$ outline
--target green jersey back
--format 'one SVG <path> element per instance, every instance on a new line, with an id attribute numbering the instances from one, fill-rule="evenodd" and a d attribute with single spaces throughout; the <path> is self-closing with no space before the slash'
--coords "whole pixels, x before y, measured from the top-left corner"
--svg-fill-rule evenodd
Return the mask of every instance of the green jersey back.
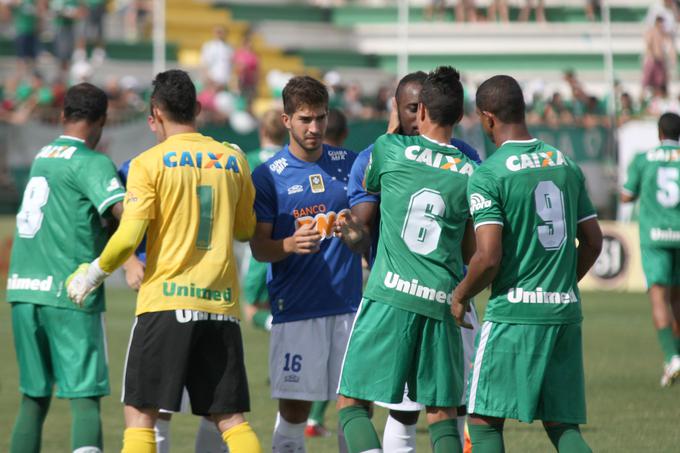
<path id="1" fill-rule="evenodd" d="M 467 221 L 470 217 L 466 194 L 468 180 L 476 165 L 454 146 L 435 142 L 423 136 L 383 135 L 375 143 L 365 180 L 366 188 L 369 192 L 380 192 L 380 233 L 376 259 L 364 294 L 366 298 L 391 304 L 399 308 L 441 320 L 450 312 L 451 292 L 462 278 L 463 267 L 461 245 Z"/>
<path id="2" fill-rule="evenodd" d="M 256 150 L 250 151 L 246 153 L 246 158 L 252 173 L 259 165 L 260 165 L 270 159 L 275 154 L 283 148 L 279 146 L 275 146 L 273 147 L 264 147 Z"/>
<path id="3" fill-rule="evenodd" d="M 471 178 L 468 190 L 471 210 L 476 228 L 486 224 L 502 225 L 502 243 L 503 251 L 500 269 L 492 284 L 492 293 L 485 315 L 485 320 L 497 322 L 537 324 L 562 324 L 579 322 L 582 318 L 576 272 L 577 260 L 576 237 L 578 223 L 596 216 L 585 187 L 585 179 L 579 167 L 561 152 L 538 139 L 524 141 L 507 141 L 488 159 L 480 166 Z"/>
<path id="4" fill-rule="evenodd" d="M 100 217 L 111 206 L 124 198 L 124 190 L 118 178 L 115 166 L 107 156 L 87 148 L 83 141 L 66 136 L 62 136 L 50 144 L 42 148 L 33 162 L 17 220 L 8 277 L 7 298 L 9 302 L 25 302 L 71 309 L 78 309 L 68 298 L 65 289 L 65 279 L 79 264 L 91 261 L 101 253 L 107 239 Z M 104 311 L 104 288 L 100 288 L 86 300 L 85 309 L 92 312 Z"/>
<path id="5" fill-rule="evenodd" d="M 623 192 L 640 198 L 640 213 L 639 217 L 640 233 L 640 242 L 642 246 L 650 246 L 670 248 L 680 248 L 680 143 L 673 141 L 664 141 L 661 145 L 647 152 L 636 155 L 628 168 L 627 180 L 623 187 Z"/>

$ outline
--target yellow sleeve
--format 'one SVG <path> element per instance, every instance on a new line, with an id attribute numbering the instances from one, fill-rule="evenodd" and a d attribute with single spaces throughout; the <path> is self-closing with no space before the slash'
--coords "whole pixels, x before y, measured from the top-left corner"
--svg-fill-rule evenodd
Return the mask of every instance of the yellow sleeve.
<path id="1" fill-rule="evenodd" d="M 252 180 L 249 167 L 246 160 L 243 156 L 239 156 L 241 176 L 242 180 L 241 191 L 236 207 L 234 227 L 234 236 L 237 241 L 248 241 L 253 235 L 255 230 L 256 218 L 254 210 L 255 190 Z"/>
<path id="2" fill-rule="evenodd" d="M 144 159 L 145 154 L 132 160 L 126 187 L 127 190 L 124 202 L 124 217 L 127 219 L 145 219 L 150 220 L 155 218 L 156 204 L 155 169 L 151 168 L 149 159 Z"/>
<path id="3" fill-rule="evenodd" d="M 111 273 L 123 264 L 129 258 L 139 245 L 144 237 L 149 221 L 145 219 L 129 219 L 124 216 L 117 230 L 108 242 L 99 259 L 99 265 L 102 270 L 107 273 Z"/>

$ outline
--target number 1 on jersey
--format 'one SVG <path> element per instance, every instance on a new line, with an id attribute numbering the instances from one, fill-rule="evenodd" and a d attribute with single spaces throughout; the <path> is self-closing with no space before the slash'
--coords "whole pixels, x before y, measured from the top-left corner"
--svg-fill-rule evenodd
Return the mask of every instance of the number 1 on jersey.
<path id="1" fill-rule="evenodd" d="M 199 224 L 196 242 L 196 248 L 204 250 L 209 250 L 211 247 L 211 239 L 213 219 L 213 187 L 208 185 L 197 186 L 197 194 L 199 201 Z"/>

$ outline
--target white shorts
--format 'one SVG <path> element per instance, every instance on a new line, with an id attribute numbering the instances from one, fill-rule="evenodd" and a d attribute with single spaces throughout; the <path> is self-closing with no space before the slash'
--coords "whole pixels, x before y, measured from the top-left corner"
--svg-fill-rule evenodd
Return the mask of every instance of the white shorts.
<path id="1" fill-rule="evenodd" d="M 337 400 L 337 390 L 344 354 L 356 313 L 345 314 L 277 324 L 272 325 L 270 337 L 269 371 L 272 398 L 311 401 Z"/>
<path id="2" fill-rule="evenodd" d="M 474 345 L 476 336 L 479 329 L 479 323 L 473 301 L 471 303 L 471 311 L 465 315 L 465 320 L 474 327 L 471 329 L 460 328 L 463 348 L 464 364 L 464 383 L 467 385 L 468 376 L 474 362 Z M 406 385 L 404 394 L 404 398 L 401 403 L 391 403 L 375 402 L 376 405 L 392 410 L 407 412 L 413 412 L 423 410 L 425 406 L 417 402 L 413 401 L 408 398 L 408 388 Z M 466 405 L 466 392 L 463 392 L 462 399 L 460 405 Z"/>

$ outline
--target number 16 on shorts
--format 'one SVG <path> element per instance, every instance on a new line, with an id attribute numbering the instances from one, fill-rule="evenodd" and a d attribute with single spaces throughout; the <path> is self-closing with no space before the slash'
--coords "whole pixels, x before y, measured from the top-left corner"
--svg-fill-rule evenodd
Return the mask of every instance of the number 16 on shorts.
<path id="1" fill-rule="evenodd" d="M 294 373 L 299 373 L 302 368 L 302 356 L 298 354 L 286 353 L 284 357 L 285 360 L 283 368 L 283 371 L 286 372 L 292 371 Z"/>

